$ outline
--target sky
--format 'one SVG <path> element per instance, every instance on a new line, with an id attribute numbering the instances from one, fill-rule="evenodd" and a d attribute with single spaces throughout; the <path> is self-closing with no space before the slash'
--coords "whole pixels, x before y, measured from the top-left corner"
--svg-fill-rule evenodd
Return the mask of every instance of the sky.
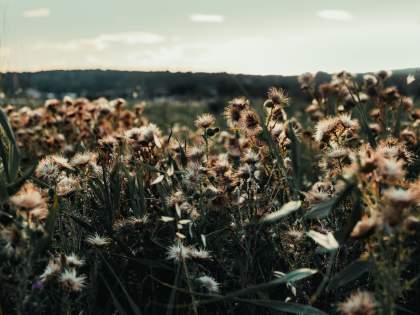
<path id="1" fill-rule="evenodd" d="M 32 71 L 56 69 L 95 69 L 192 71 L 287 75 L 320 71 L 335 72 L 345 70 L 359 72 L 415 67 L 420 66 L 420 0 L 305 0 L 131 0 L 0 0 L 0 71 Z"/>

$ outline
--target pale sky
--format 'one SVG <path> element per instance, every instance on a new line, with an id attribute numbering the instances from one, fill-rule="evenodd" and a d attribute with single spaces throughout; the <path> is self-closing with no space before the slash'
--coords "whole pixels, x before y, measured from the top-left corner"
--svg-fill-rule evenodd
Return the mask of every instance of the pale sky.
<path id="1" fill-rule="evenodd" d="M 97 69 L 194 71 L 260 74 L 297 74 L 308 71 L 324 71 L 333 72 L 345 69 L 354 72 L 359 72 L 420 66 L 420 0 L 305 0 L 139 0 L 0 0 L 0 71 L 30 71 L 56 69 Z"/>

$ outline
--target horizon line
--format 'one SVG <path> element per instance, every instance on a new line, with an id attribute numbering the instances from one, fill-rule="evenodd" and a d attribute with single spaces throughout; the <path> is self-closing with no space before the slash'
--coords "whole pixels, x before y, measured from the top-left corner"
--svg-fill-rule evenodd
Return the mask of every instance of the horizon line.
<path id="1" fill-rule="evenodd" d="M 101 71 L 105 72 L 109 71 L 122 72 L 133 72 L 156 73 L 186 74 L 225 74 L 232 75 L 255 76 L 278 76 L 289 77 L 298 76 L 305 72 L 303 72 L 296 74 L 272 74 L 250 73 L 237 72 L 217 71 L 196 71 L 180 69 L 178 70 L 151 70 L 129 69 L 107 68 L 52 68 L 50 69 L 24 70 L 14 70 L 0 71 L 0 74 L 4 75 L 7 74 L 23 74 L 28 73 L 33 74 L 47 72 L 56 72 L 63 71 L 61 72 L 82 71 Z M 384 70 L 397 71 L 404 71 L 411 70 L 420 71 L 420 65 L 418 66 L 393 69 L 388 69 L 384 68 L 373 71 L 366 71 L 358 72 L 350 71 L 343 69 L 341 71 L 346 71 L 350 73 L 358 74 L 369 73 L 374 73 L 378 71 Z M 340 72 L 340 71 L 336 71 L 332 72 L 321 70 L 315 71 L 306 71 L 314 74 L 321 73 L 332 74 Z"/>

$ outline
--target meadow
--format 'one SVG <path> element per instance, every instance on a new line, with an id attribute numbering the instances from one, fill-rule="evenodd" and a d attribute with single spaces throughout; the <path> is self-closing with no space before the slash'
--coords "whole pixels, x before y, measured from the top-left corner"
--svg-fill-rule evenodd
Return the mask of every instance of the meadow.
<path id="1" fill-rule="evenodd" d="M 308 102 L 297 105 L 284 88 L 268 86 L 260 101 L 239 95 L 225 104 L 223 114 L 204 113 L 201 102 L 163 104 L 131 103 L 119 98 L 79 98 L 49 99 L 36 106 L 19 106 L 6 102 L 0 112 L 0 314 L 295 314 L 318 315 L 326 314 L 365 315 L 417 314 L 420 307 L 419 294 L 420 174 L 420 109 L 409 92 L 416 79 L 410 74 L 398 88 L 392 84 L 392 73 L 388 71 L 366 74 L 360 79 L 345 71 L 334 74 L 329 81 L 317 82 L 311 73 L 298 76 L 299 91 Z"/>

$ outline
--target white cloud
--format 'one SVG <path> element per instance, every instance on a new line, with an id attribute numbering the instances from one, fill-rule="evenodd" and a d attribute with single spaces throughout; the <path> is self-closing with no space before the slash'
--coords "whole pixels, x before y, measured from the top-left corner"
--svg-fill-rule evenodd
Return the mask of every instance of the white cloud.
<path id="1" fill-rule="evenodd" d="M 194 14 L 190 15 L 190 20 L 194 22 L 205 23 L 221 23 L 224 21 L 225 17 L 221 15 L 200 14 L 199 14 Z"/>
<path id="2" fill-rule="evenodd" d="M 92 50 L 102 51 L 114 45 L 148 45 L 157 44 L 165 41 L 165 37 L 157 34 L 143 32 L 125 32 L 121 33 L 117 33 L 101 34 L 95 37 L 89 38 L 74 39 L 68 41 L 52 43 L 41 43 L 33 47 L 38 50 L 42 49 L 51 48 L 64 51 Z"/>
<path id="3" fill-rule="evenodd" d="M 347 11 L 341 10 L 320 10 L 322 11 L 318 11 L 317 14 L 320 18 L 331 20 L 344 21 L 349 21 L 353 19 L 353 17 L 351 13 Z"/>
<path id="4" fill-rule="evenodd" d="M 23 16 L 27 18 L 42 18 L 50 16 L 51 12 L 50 9 L 46 8 L 36 8 L 38 9 L 27 10 L 23 12 Z"/>

